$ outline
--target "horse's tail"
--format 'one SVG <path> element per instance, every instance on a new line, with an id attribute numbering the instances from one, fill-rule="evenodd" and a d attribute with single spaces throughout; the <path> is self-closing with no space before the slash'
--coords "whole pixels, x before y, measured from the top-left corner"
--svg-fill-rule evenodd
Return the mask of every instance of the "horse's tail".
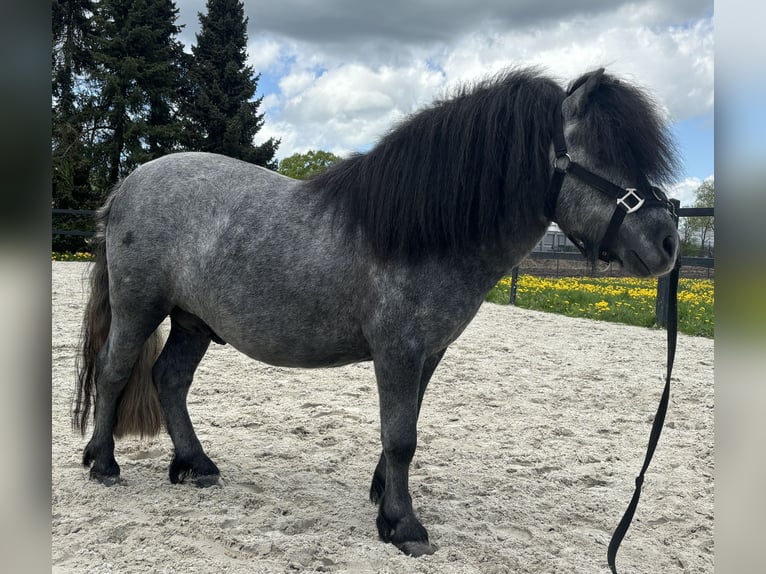
<path id="1" fill-rule="evenodd" d="M 95 259 L 90 274 L 90 295 L 86 305 L 81 334 L 81 349 L 77 359 L 77 377 L 72 422 L 73 428 L 85 436 L 90 417 L 91 407 L 95 402 L 99 355 L 106 342 L 111 323 L 111 307 L 109 295 L 109 277 L 106 253 L 105 236 L 112 200 L 117 193 L 116 189 L 97 213 L 97 232 L 92 243 L 92 249 Z M 156 435 L 162 429 L 163 417 L 158 395 L 152 377 L 152 368 L 161 350 L 162 338 L 158 328 L 147 340 L 134 364 L 127 384 L 118 402 L 113 434 L 118 437 L 128 434 L 137 434 L 143 437 Z"/>

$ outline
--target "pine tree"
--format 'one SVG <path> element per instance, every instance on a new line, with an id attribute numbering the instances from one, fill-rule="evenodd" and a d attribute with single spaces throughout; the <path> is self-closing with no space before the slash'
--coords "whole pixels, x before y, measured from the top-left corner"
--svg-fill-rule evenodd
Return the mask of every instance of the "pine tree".
<path id="1" fill-rule="evenodd" d="M 260 165 L 276 168 L 274 157 L 279 141 L 272 138 L 257 147 L 253 143 L 253 138 L 263 125 L 265 117 L 257 112 L 263 98 L 254 99 L 260 75 L 255 75 L 252 67 L 247 64 L 247 20 L 242 2 L 238 0 L 207 0 L 207 14 L 198 14 L 201 28 L 196 37 L 198 43 L 192 47 L 193 59 L 189 73 L 190 85 L 190 100 L 186 109 L 187 127 L 184 138 L 184 146 L 190 149 L 219 153 Z"/>
<path id="2" fill-rule="evenodd" d="M 89 183 L 90 163 L 84 130 L 85 119 L 82 112 L 83 100 L 79 87 L 92 62 L 91 51 L 94 35 L 91 24 L 93 5 L 92 0 L 52 0 L 52 169 L 53 202 L 55 207 L 69 208 L 82 206 L 90 207 L 90 187 Z"/>
<path id="3" fill-rule="evenodd" d="M 181 44 L 176 38 L 180 29 L 175 23 L 178 13 L 173 0 L 100 0 L 96 8 L 95 21 L 100 33 L 94 47 L 94 67 L 93 76 L 95 91 L 98 95 L 97 112 L 101 117 L 95 124 L 99 132 L 101 172 L 95 181 L 98 187 L 111 187 L 126 173 L 139 164 L 179 149 L 181 124 L 177 117 L 177 99 L 182 87 L 184 57 Z"/>
<path id="4" fill-rule="evenodd" d="M 88 120 L 86 114 L 88 95 L 83 86 L 92 62 L 91 52 L 94 39 L 92 20 L 94 5 L 92 0 L 52 0 L 52 128 L 51 132 L 52 186 L 52 207 L 57 208 L 93 209 L 99 205 L 102 198 L 93 191 L 90 180 L 92 168 L 92 148 L 89 144 Z M 57 216 L 54 220 L 54 227 L 64 229 L 93 230 L 92 218 L 81 216 Z M 55 251 L 77 251 L 83 249 L 85 245 L 83 238 L 78 236 L 55 235 L 52 242 Z"/>

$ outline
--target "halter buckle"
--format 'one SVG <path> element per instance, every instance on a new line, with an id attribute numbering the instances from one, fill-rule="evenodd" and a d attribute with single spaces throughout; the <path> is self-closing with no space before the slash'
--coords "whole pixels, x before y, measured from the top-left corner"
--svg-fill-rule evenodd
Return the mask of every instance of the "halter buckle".
<path id="1" fill-rule="evenodd" d="M 645 201 L 645 199 L 641 197 L 636 193 L 638 189 L 632 188 L 627 188 L 624 196 L 617 198 L 617 205 L 623 208 L 628 214 L 636 211 L 642 207 Z"/>

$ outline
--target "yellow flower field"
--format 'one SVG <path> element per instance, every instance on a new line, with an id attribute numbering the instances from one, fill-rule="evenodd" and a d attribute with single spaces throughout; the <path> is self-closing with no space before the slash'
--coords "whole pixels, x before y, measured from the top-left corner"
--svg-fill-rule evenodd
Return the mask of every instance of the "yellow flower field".
<path id="1" fill-rule="evenodd" d="M 609 277 L 600 278 L 588 277 L 570 277 L 548 278 L 520 274 L 517 287 L 516 305 L 525 308 L 559 313 L 570 316 L 591 318 L 649 327 L 655 324 L 656 279 Z M 680 279 L 678 296 L 679 332 L 697 336 L 713 337 L 714 323 L 714 280 Z M 504 304 L 508 303 L 511 284 L 511 277 L 504 277 L 488 296 L 487 301 Z"/>
<path id="2" fill-rule="evenodd" d="M 93 261 L 93 254 L 86 252 L 75 252 L 77 253 L 65 252 L 61 253 L 57 252 L 52 252 L 52 261 Z"/>

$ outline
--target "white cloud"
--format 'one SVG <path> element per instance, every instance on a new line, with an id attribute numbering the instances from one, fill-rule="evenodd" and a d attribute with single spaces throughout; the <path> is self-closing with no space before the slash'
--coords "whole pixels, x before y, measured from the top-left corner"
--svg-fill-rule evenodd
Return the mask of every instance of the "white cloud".
<path id="1" fill-rule="evenodd" d="M 485 77 L 513 65 L 538 65 L 565 84 L 588 70 L 604 65 L 613 73 L 646 87 L 667 111 L 671 120 L 677 121 L 711 112 L 713 103 L 713 32 L 710 18 L 683 26 L 656 26 L 656 20 L 661 17 L 662 5 L 650 2 L 640 5 L 630 4 L 594 16 L 576 15 L 565 21 L 546 23 L 531 27 L 504 30 L 492 23 L 456 38 L 449 44 L 414 47 L 391 46 L 390 52 L 373 57 L 362 48 L 355 54 L 338 55 L 337 47 L 326 50 L 315 44 L 294 42 L 280 57 L 292 61 L 291 71 L 280 80 L 280 106 L 266 119 L 283 127 L 296 126 L 291 131 L 324 146 L 350 150 L 370 144 L 397 119 L 444 93 L 449 86 Z M 280 158 L 293 152 L 286 136 L 279 151 Z"/>
<path id="2" fill-rule="evenodd" d="M 259 109 L 260 113 L 268 113 L 273 110 L 277 109 L 281 106 L 281 102 L 279 97 L 275 94 L 272 93 L 264 96 Z"/>
<path id="3" fill-rule="evenodd" d="M 247 46 L 248 60 L 248 64 L 252 66 L 257 73 L 261 72 L 276 71 L 283 55 L 283 44 L 272 38 L 259 37 L 250 41 Z"/>
<path id="4" fill-rule="evenodd" d="M 360 64 L 349 64 L 330 69 L 317 76 L 306 70 L 296 71 L 280 80 L 280 107 L 273 127 L 282 141 L 279 150 L 279 157 L 286 157 L 293 153 L 319 148 L 343 155 L 365 148 L 376 140 L 400 119 L 431 100 L 435 91 L 444 83 L 441 72 L 429 69 L 423 64 L 415 64 L 407 68 L 384 67 L 373 69 Z"/>
<path id="5" fill-rule="evenodd" d="M 712 22 L 702 21 L 690 27 L 659 28 L 646 25 L 625 25 L 627 8 L 595 18 L 578 18 L 544 27 L 490 34 L 476 32 L 464 38 L 444 57 L 443 68 L 451 81 L 474 78 L 518 63 L 538 65 L 566 83 L 584 72 L 603 65 L 611 72 L 642 85 L 652 92 L 675 121 L 712 111 L 713 102 L 713 37 Z"/>
<path id="6" fill-rule="evenodd" d="M 308 88 L 316 79 L 315 74 L 306 70 L 291 73 L 282 77 L 279 81 L 279 87 L 284 98 L 291 98 L 301 93 Z"/>
<path id="7" fill-rule="evenodd" d="M 691 207 L 696 200 L 696 191 L 702 184 L 705 181 L 713 179 L 713 175 L 703 179 L 695 177 L 689 177 L 679 182 L 671 188 L 666 190 L 668 194 L 671 198 L 679 199 L 681 207 Z"/>

